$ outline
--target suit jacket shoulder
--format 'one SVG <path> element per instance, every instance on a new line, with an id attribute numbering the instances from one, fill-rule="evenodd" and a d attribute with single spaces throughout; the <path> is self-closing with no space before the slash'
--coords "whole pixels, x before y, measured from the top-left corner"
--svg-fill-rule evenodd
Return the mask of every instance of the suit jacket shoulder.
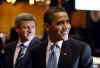
<path id="1" fill-rule="evenodd" d="M 66 41 L 64 41 L 62 48 L 64 48 L 63 50 L 65 49 L 66 52 L 68 53 L 69 59 L 68 60 L 72 57 L 73 60 L 68 62 L 68 63 L 73 63 L 74 62 L 75 64 L 79 64 L 74 66 L 75 68 L 77 68 L 77 65 L 79 68 L 92 68 L 93 60 L 92 60 L 92 56 L 91 56 L 91 49 L 88 44 L 78 40 L 75 40 L 71 38 L 69 40 Z M 74 61 L 72 62 L 72 61 Z M 66 49 L 65 48 L 66 48 Z M 76 61 L 77 61 L 77 62 Z M 75 66 L 76 66 L 76 67 Z"/>

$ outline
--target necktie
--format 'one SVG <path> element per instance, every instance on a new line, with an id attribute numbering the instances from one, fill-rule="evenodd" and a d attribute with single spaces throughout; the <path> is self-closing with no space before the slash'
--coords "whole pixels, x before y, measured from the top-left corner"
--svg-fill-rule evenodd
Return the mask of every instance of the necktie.
<path id="1" fill-rule="evenodd" d="M 18 56 L 16 60 L 15 68 L 21 68 L 23 62 L 24 52 L 24 51 L 26 47 L 26 46 L 22 44 L 19 46 L 21 46 Z"/>
<path id="2" fill-rule="evenodd" d="M 49 56 L 47 68 L 58 68 L 56 67 L 57 63 L 56 50 L 56 45 L 52 45 L 51 48 L 51 54 Z"/>

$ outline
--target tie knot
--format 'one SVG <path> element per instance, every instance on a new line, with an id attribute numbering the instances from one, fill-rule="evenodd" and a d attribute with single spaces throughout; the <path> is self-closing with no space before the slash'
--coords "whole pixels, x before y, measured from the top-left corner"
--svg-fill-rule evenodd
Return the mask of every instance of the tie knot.
<path id="1" fill-rule="evenodd" d="M 51 50 L 57 48 L 58 48 L 60 47 L 56 44 L 51 45 L 51 49 L 50 47 Z"/>
<path id="2" fill-rule="evenodd" d="M 23 43 L 22 45 L 21 43 L 20 48 L 21 53 L 24 53 L 24 51 L 26 47 Z"/>
<path id="3" fill-rule="evenodd" d="M 56 48 L 56 44 L 53 44 L 50 49 L 52 50 Z"/>
<path id="4" fill-rule="evenodd" d="M 25 48 L 27 47 L 23 44 L 21 44 L 20 46 L 21 48 Z"/>

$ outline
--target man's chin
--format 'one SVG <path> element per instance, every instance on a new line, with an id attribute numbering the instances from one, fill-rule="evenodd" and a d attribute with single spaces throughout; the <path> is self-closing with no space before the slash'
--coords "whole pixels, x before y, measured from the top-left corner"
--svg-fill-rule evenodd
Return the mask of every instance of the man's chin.
<path id="1" fill-rule="evenodd" d="M 60 40 L 64 40 L 64 38 L 65 37 L 61 36 L 57 39 L 60 41 Z"/>
<path id="2" fill-rule="evenodd" d="M 61 35 L 61 40 L 67 40 L 68 39 L 68 35 L 66 33 L 65 35 Z"/>
<path id="3" fill-rule="evenodd" d="M 25 41 L 28 41 L 32 38 L 25 38 Z"/>
<path id="4" fill-rule="evenodd" d="M 26 39 L 28 40 L 28 41 L 33 39 L 33 37 L 30 37 Z"/>

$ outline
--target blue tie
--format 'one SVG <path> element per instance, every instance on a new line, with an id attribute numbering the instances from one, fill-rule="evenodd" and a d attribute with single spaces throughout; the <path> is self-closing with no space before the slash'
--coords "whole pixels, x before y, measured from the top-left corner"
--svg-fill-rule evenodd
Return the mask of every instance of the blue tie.
<path id="1" fill-rule="evenodd" d="M 21 46 L 18 56 L 16 60 L 15 68 L 21 68 L 23 62 L 24 52 L 24 51 L 26 47 L 26 46 L 22 44 L 19 46 Z"/>
<path id="2" fill-rule="evenodd" d="M 49 56 L 47 68 L 57 68 L 57 67 L 56 64 L 57 66 L 57 62 L 56 51 L 56 45 L 52 45 L 51 48 L 51 52 Z"/>

